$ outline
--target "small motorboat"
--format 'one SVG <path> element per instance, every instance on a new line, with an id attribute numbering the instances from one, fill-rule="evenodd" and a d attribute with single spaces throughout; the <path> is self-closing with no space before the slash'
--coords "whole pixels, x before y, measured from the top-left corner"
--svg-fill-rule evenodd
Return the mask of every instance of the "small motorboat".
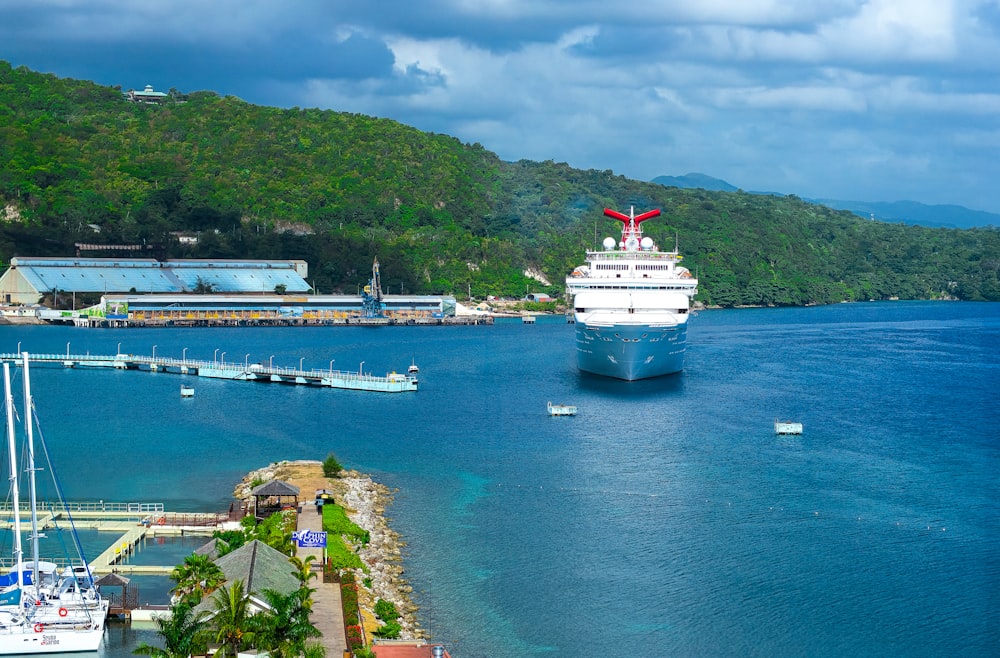
<path id="1" fill-rule="evenodd" d="M 803 427 L 802 423 L 775 420 L 774 426 L 775 434 L 778 435 L 799 435 L 803 433 Z"/>
<path id="2" fill-rule="evenodd" d="M 185 398 L 189 398 L 194 396 L 194 388 L 189 386 L 181 385 L 180 389 L 180 393 L 181 397 Z"/>
<path id="3" fill-rule="evenodd" d="M 575 416 L 577 412 L 577 407 L 573 405 L 554 404 L 549 401 L 547 405 L 548 414 L 551 416 Z"/>
<path id="4" fill-rule="evenodd" d="M 419 373 L 419 368 L 415 363 L 415 361 L 412 361 L 410 366 L 408 367 L 407 372 L 408 374 L 413 375 Z"/>

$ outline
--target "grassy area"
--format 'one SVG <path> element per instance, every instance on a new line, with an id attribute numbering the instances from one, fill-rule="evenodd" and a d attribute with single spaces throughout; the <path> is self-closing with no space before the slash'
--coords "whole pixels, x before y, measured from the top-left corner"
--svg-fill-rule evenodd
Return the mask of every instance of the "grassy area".
<path id="1" fill-rule="evenodd" d="M 327 532 L 327 555 L 333 568 L 341 569 L 346 568 L 366 569 L 360 558 L 351 546 L 345 541 L 345 537 L 349 537 L 363 544 L 367 544 L 370 538 L 369 533 L 355 524 L 348 518 L 344 509 L 328 500 L 323 507 L 323 530 Z"/>

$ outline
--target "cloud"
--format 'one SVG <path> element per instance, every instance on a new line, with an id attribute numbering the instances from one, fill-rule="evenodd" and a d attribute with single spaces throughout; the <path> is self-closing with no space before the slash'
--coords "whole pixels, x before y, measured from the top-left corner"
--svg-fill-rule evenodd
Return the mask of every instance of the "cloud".
<path id="1" fill-rule="evenodd" d="M 391 0 L 378 3 L 241 0 L 129 0 L 6 0 L 0 31 L 0 57 L 58 74 L 133 87 L 149 83 L 161 88 L 212 89 L 260 104 L 326 108 L 392 118 L 418 128 L 480 143 L 507 159 L 552 159 L 583 168 L 609 169 L 638 179 L 703 170 L 746 189 L 774 190 L 821 197 L 853 197 L 879 190 L 894 198 L 913 191 L 925 202 L 955 202 L 983 195 L 1000 173 L 993 136 L 1000 132 L 1000 4 L 995 0 L 716 0 L 604 1 L 590 0 L 430 0 L 421 4 Z M 990 193 L 990 207 L 1000 211 L 1000 191 Z"/>

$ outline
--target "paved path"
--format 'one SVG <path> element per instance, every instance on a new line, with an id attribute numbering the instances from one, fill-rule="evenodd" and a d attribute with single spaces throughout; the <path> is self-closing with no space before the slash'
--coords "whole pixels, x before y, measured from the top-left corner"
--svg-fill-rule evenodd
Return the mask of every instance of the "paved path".
<path id="1" fill-rule="evenodd" d="M 313 571 L 318 571 L 316 579 L 311 580 L 310 585 L 316 589 L 313 598 L 314 602 L 311 621 L 322 634 L 320 641 L 326 649 L 326 658 L 338 658 L 344 655 L 347 645 L 344 629 L 343 611 L 339 583 L 322 583 L 322 548 L 299 548 L 297 554 L 299 558 L 305 560 L 307 556 L 314 555 Z M 318 513 L 316 508 L 307 501 L 302 507 L 297 519 L 297 529 L 322 531 L 322 515 Z"/>

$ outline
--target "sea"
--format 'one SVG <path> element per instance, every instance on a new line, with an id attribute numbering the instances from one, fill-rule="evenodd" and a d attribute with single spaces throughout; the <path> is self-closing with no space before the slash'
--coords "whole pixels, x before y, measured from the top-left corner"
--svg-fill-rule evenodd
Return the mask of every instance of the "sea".
<path id="1" fill-rule="evenodd" d="M 802 308 L 703 310 L 690 319 L 685 371 L 676 375 L 630 383 L 579 373 L 575 364 L 574 326 L 560 316 L 468 327 L 89 329 L 47 326 L 0 326 L 0 352 L 137 354 L 385 374 L 419 365 L 420 391 L 392 394 L 215 380 L 168 373 L 34 366 L 30 375 L 40 427 L 65 496 L 72 500 L 164 503 L 170 510 L 227 511 L 234 486 L 246 472 L 280 460 L 323 459 L 332 452 L 343 465 L 369 473 L 396 493 L 386 515 L 405 541 L 404 566 L 422 626 L 456 658 L 728 656 L 998 656 L 1000 644 L 1000 303 L 873 302 Z M 125 658 L 138 641 L 156 642 L 153 631 L 112 624 L 98 658 Z M 180 562 L 202 539 L 150 541 L 135 558 L 151 564 Z M 168 579 L 138 577 L 142 601 L 166 602 Z M 803 423 L 802 435 L 775 436 L 775 419 Z M 96 553 L 115 537 L 90 531 L 83 543 Z M 549 403 L 577 405 L 576 417 L 548 417 Z M 179 397 L 182 381 L 196 388 L 194 398 Z"/>

